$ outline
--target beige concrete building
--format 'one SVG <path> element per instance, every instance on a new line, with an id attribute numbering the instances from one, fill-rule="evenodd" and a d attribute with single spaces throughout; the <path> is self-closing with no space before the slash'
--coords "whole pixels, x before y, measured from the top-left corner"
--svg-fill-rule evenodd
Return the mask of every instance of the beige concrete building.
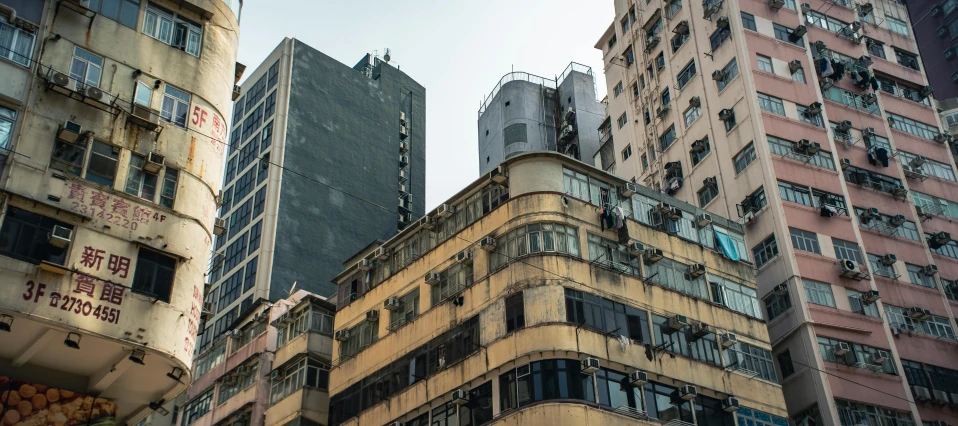
<path id="1" fill-rule="evenodd" d="M 876 426 L 955 423 L 958 407 L 958 344 L 955 332 L 958 303 L 958 233 L 958 182 L 954 163 L 917 49 L 904 1 L 798 0 L 656 0 L 642 1 L 614 0 L 616 19 L 595 46 L 603 52 L 609 89 L 608 118 L 601 130 L 607 143 L 597 161 L 602 167 L 718 214 L 734 218 L 745 227 L 750 260 L 758 270 L 757 281 L 791 419 L 832 426 L 866 424 Z"/>
<path id="2" fill-rule="evenodd" d="M 187 393 L 176 424 L 202 426 L 327 425 L 329 367 L 331 359 L 334 305 L 323 298 L 300 289 L 288 297 L 273 303 L 261 298 L 244 310 L 234 322 L 229 324 L 228 337 L 217 341 L 211 349 L 196 359 L 194 374 L 196 378 Z"/>
<path id="3" fill-rule="evenodd" d="M 670 425 L 786 425 L 786 413 L 753 280 L 753 268 L 738 255 L 745 250 L 742 226 L 690 205 L 630 183 L 555 152 L 531 152 L 512 157 L 383 245 L 373 245 L 355 257 L 336 280 L 340 287 L 330 382 L 330 425 L 612 425 L 664 423 Z M 681 233 L 671 235 L 646 224 L 648 218 L 674 217 Z"/>
<path id="4" fill-rule="evenodd" d="M 137 423 L 184 390 L 192 379 L 192 357 L 203 310 L 204 281 L 220 187 L 231 95 L 242 69 L 236 62 L 241 0 L 1 0 L 0 11 L 0 146 L 3 150 L 2 195 L 0 215 L 0 283 L 0 373 L 6 407 L 5 424 Z M 23 398 L 31 398 L 32 410 L 27 412 Z"/>

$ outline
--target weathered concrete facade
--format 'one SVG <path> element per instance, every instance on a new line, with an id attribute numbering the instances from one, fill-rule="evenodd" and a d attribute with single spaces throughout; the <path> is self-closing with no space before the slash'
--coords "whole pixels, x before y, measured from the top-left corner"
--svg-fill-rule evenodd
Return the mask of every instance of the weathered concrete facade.
<path id="1" fill-rule="evenodd" d="M 699 218 L 700 209 L 641 187 L 626 188 L 626 182 L 552 151 L 518 155 L 501 164 L 507 176 L 497 182 L 482 177 L 414 226 L 384 244 L 367 250 L 365 266 L 348 268 L 336 279 L 340 286 L 330 386 L 330 425 L 403 424 L 628 424 L 666 422 L 677 424 L 731 424 L 739 417 L 764 413 L 769 424 L 786 422 L 784 401 L 771 364 L 767 329 L 760 318 L 751 265 L 731 259 L 744 243 L 741 226 L 719 217 Z M 681 238 L 647 225 L 664 203 L 683 231 Z M 603 227 L 601 208 L 623 211 L 621 219 Z M 727 252 L 717 247 L 716 233 L 729 237 Z M 742 405 L 740 410 L 722 406 L 725 402 Z M 599 364 L 583 371 L 584 360 Z"/>
<path id="2" fill-rule="evenodd" d="M 758 268 L 757 278 L 791 419 L 833 426 L 913 424 L 953 420 L 958 408 L 958 340 L 955 336 L 955 313 L 958 306 L 958 247 L 955 243 L 958 193 L 955 165 L 937 112 L 912 29 L 904 2 L 891 0 L 865 2 L 839 1 L 743 0 L 692 2 L 654 0 L 648 3 L 614 0 L 616 19 L 595 46 L 603 52 L 610 91 L 608 113 L 618 175 L 632 178 L 713 212 L 735 218 L 746 227 L 749 260 Z M 883 419 L 861 420 L 870 412 L 883 412 Z M 619 94 L 611 89 L 620 83 L 626 89 Z"/>
<path id="3" fill-rule="evenodd" d="M 191 362 L 201 316 L 205 259 L 211 247 L 226 138 L 230 93 L 237 79 L 238 0 L 132 1 L 120 2 L 2 1 L 0 7 L 6 53 L 0 60 L 0 136 L 4 155 L 2 216 L 0 222 L 0 316 L 11 331 L 0 333 L 0 374 L 111 400 L 117 404 L 116 422 L 133 424 L 151 413 L 150 403 L 162 404 L 184 390 L 191 379 Z"/>

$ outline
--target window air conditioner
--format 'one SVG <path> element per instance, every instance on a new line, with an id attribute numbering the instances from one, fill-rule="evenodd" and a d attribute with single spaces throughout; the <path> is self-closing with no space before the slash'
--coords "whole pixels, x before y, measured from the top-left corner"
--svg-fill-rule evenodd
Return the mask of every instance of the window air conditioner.
<path id="1" fill-rule="evenodd" d="M 692 385 L 685 385 L 680 388 L 678 392 L 681 399 L 686 401 L 694 399 L 697 395 L 697 388 Z"/>
<path id="2" fill-rule="evenodd" d="M 799 70 L 803 68 L 802 62 L 800 60 L 796 59 L 789 62 L 789 65 L 788 63 L 790 73 L 794 73 Z"/>
<path id="3" fill-rule="evenodd" d="M 722 70 L 717 70 L 712 73 L 712 79 L 716 81 L 724 81 L 726 76 L 724 71 Z"/>
<path id="4" fill-rule="evenodd" d="M 861 299 L 864 302 L 869 303 L 873 303 L 880 299 L 880 294 L 878 290 L 869 290 L 862 294 Z"/>
<path id="5" fill-rule="evenodd" d="M 872 360 L 874 365 L 875 364 L 882 364 L 890 359 L 890 356 L 888 352 L 883 350 L 878 350 L 876 354 Z"/>
<path id="6" fill-rule="evenodd" d="M 780 9 L 784 6 L 785 2 L 784 0 L 769 0 L 769 6 L 774 10 L 778 10 Z"/>
<path id="7" fill-rule="evenodd" d="M 887 254 L 881 257 L 881 263 L 886 266 L 890 266 L 894 265 L 897 261 L 897 259 L 896 255 L 892 254 Z"/>
<path id="8" fill-rule="evenodd" d="M 421 218 L 419 222 L 420 227 L 424 228 L 425 229 L 430 230 L 434 229 L 436 222 L 435 224 L 435 219 L 427 216 L 422 218 Z"/>
<path id="9" fill-rule="evenodd" d="M 143 170 L 148 173 L 157 174 L 164 166 L 165 159 L 164 156 L 152 152 L 148 154 L 147 161 L 144 163 Z"/>
<path id="10" fill-rule="evenodd" d="M 378 320 L 379 318 L 379 311 L 377 310 L 371 310 L 366 312 L 366 321 L 368 321 L 373 322 Z"/>
<path id="11" fill-rule="evenodd" d="M 629 380 L 632 385 L 636 387 L 640 387 L 648 383 L 649 379 L 647 373 L 643 371 L 635 371 L 629 374 Z"/>
<path id="12" fill-rule="evenodd" d="M 694 264 L 689 267 L 689 273 L 693 279 L 703 276 L 706 272 L 706 266 L 703 264 Z"/>
<path id="13" fill-rule="evenodd" d="M 456 261 L 461 264 L 471 264 L 473 260 L 472 252 L 467 250 L 466 250 L 457 254 Z"/>
<path id="14" fill-rule="evenodd" d="M 500 165 L 495 168 L 491 171 L 489 176 L 490 180 L 497 183 L 501 185 L 507 183 L 507 178 L 506 171 L 504 167 Z"/>
<path id="15" fill-rule="evenodd" d="M 638 256 L 642 256 L 645 252 L 645 247 L 643 243 L 636 241 L 634 241 L 629 244 L 629 251 L 631 255 Z"/>
<path id="16" fill-rule="evenodd" d="M 231 100 L 234 102 L 238 100 L 241 96 L 242 92 L 241 91 L 241 87 L 235 84 L 232 91 Z"/>
<path id="17" fill-rule="evenodd" d="M 55 224 L 49 236 L 48 243 L 56 247 L 62 248 L 66 248 L 71 243 L 73 230 L 69 228 L 63 227 Z"/>
<path id="18" fill-rule="evenodd" d="M 424 280 L 426 284 L 432 285 L 436 285 L 437 284 L 441 281 L 440 274 L 435 272 L 430 272 L 425 275 L 425 276 Z"/>
<path id="19" fill-rule="evenodd" d="M 600 363 L 599 359 L 592 357 L 587 357 L 581 361 L 581 370 L 583 374 L 593 374 L 597 372 L 600 368 Z"/>
<path id="20" fill-rule="evenodd" d="M 904 224 L 907 220 L 905 216 L 900 214 L 894 216 L 889 219 L 889 223 L 894 227 L 898 227 Z"/>
<path id="21" fill-rule="evenodd" d="M 357 262 L 357 268 L 364 271 L 367 271 L 373 268 L 373 263 L 370 259 L 366 259 L 364 258 Z"/>
<path id="22" fill-rule="evenodd" d="M 921 271 L 924 275 L 929 276 L 933 276 L 937 274 L 938 273 L 938 269 L 937 265 L 931 264 L 930 264 L 923 267 L 922 267 Z"/>
<path id="23" fill-rule="evenodd" d="M 79 139 L 82 131 L 82 127 L 78 124 L 74 122 L 69 121 L 65 121 L 63 125 L 60 128 L 57 135 L 57 139 L 70 143 L 76 143 Z"/>
<path id="24" fill-rule="evenodd" d="M 489 236 L 485 236 L 480 241 L 480 248 L 487 251 L 494 251 L 496 248 L 496 238 Z"/>
<path id="25" fill-rule="evenodd" d="M 628 182 L 620 188 L 620 195 L 624 198 L 631 198 L 637 191 L 637 184 L 630 182 Z"/>
<path id="26" fill-rule="evenodd" d="M 822 106 L 823 106 L 821 102 L 814 102 L 807 107 L 807 111 L 809 114 L 816 115 L 821 113 L 822 111 Z"/>
<path id="27" fill-rule="evenodd" d="M 401 124 L 403 125 L 400 125 L 400 137 L 403 141 L 404 140 L 408 137 L 408 128 L 405 124 Z"/>
<path id="28" fill-rule="evenodd" d="M 937 142 L 942 143 L 946 143 L 950 139 L 950 135 L 946 132 L 944 133 L 939 133 L 935 136 L 934 140 Z"/>
<path id="29" fill-rule="evenodd" d="M 661 249 L 649 247 L 644 252 L 643 256 L 645 262 L 649 264 L 653 264 L 663 259 L 665 255 Z"/>
<path id="30" fill-rule="evenodd" d="M 849 120 L 843 120 L 843 121 L 837 124 L 836 129 L 838 131 L 843 132 L 847 132 L 851 130 L 853 123 Z"/>
<path id="31" fill-rule="evenodd" d="M 469 396 L 466 391 L 461 389 L 457 389 L 452 392 L 450 397 L 453 403 L 460 406 L 465 404 L 469 402 Z"/>
<path id="32" fill-rule="evenodd" d="M 725 108 L 727 109 L 722 109 L 719 113 L 719 117 L 721 121 L 725 122 L 726 121 L 730 121 L 733 117 L 734 119 L 734 111 L 731 109 Z"/>
<path id="33" fill-rule="evenodd" d="M 824 91 L 828 90 L 833 87 L 834 87 L 834 80 L 826 77 L 821 79 L 820 84 L 822 91 Z"/>
<path id="34" fill-rule="evenodd" d="M 226 232 L 227 222 L 226 218 L 218 218 L 220 217 L 214 219 L 214 235 L 220 236 Z"/>
<path id="35" fill-rule="evenodd" d="M 930 310 L 919 307 L 911 307 L 908 311 L 909 316 L 913 319 L 921 321 L 924 321 L 930 318 L 931 314 Z"/>
<path id="36" fill-rule="evenodd" d="M 773 291 L 777 296 L 781 297 L 786 296 L 789 294 L 788 287 L 786 283 L 782 283 L 784 284 L 777 285 L 773 290 Z"/>
<path id="37" fill-rule="evenodd" d="M 385 260 L 387 259 L 389 254 L 388 250 L 385 246 L 381 246 L 372 252 L 371 257 L 375 259 L 381 260 Z"/>
<path id="38" fill-rule="evenodd" d="M 741 408 L 739 400 L 735 397 L 731 397 L 731 396 L 722 401 L 722 406 L 724 411 L 729 412 L 736 412 L 740 408 Z"/>
<path id="39" fill-rule="evenodd" d="M 721 344 L 723 348 L 729 348 L 737 344 L 738 340 L 736 334 L 726 332 L 720 335 Z"/>
<path id="40" fill-rule="evenodd" d="M 694 96 L 690 98 L 689 103 L 691 107 L 695 108 L 699 108 L 701 105 L 701 98 L 698 96 Z"/>
<path id="41" fill-rule="evenodd" d="M 402 305 L 401 300 L 397 297 L 388 297 L 384 302 L 383 309 L 390 311 L 395 311 L 399 309 Z"/>
<path id="42" fill-rule="evenodd" d="M 693 336 L 700 338 L 708 335 L 713 334 L 712 327 L 704 322 L 695 322 L 692 327 L 692 332 Z"/>
<path id="43" fill-rule="evenodd" d="M 453 206 L 446 204 L 442 204 L 437 208 L 436 215 L 440 217 L 445 218 L 452 216 L 455 212 L 455 208 Z"/>
<path id="44" fill-rule="evenodd" d="M 843 356 L 848 353 L 851 349 L 849 344 L 844 342 L 838 342 L 838 343 L 834 348 L 834 355 L 837 356 Z"/>
<path id="45" fill-rule="evenodd" d="M 689 325 L 689 321 L 687 317 L 683 315 L 677 315 L 674 315 L 668 319 L 668 326 L 674 330 L 681 330 L 685 327 Z"/>
<path id="46" fill-rule="evenodd" d="M 341 342 L 346 341 L 349 339 L 349 330 L 347 329 L 343 329 L 335 332 L 334 339 Z M 278 371 L 274 371 L 274 373 L 278 373 Z"/>
<path id="47" fill-rule="evenodd" d="M 707 226 L 713 222 L 713 220 L 710 214 L 706 213 L 702 213 L 702 214 L 697 215 L 697 224 L 699 228 L 703 228 Z"/>
<path id="48" fill-rule="evenodd" d="M 401 143 L 400 141 L 399 149 L 401 154 L 408 152 L 409 148 L 409 143 L 404 141 L 402 141 Z"/>

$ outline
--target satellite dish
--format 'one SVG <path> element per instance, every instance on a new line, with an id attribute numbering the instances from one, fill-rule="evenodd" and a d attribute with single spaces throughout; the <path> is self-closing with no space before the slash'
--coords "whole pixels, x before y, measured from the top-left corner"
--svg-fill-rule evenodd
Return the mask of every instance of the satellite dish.
<path id="1" fill-rule="evenodd" d="M 385 61 L 386 62 L 388 63 L 391 59 L 391 57 L 390 52 L 388 48 L 386 48 L 385 51 L 384 57 L 383 57 Z"/>

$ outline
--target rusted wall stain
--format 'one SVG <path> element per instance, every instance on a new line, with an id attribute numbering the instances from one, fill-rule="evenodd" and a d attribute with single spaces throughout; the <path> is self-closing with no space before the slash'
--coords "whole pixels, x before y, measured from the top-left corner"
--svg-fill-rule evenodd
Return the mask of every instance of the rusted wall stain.
<path id="1" fill-rule="evenodd" d="M 186 168 L 191 172 L 193 172 L 193 165 L 195 157 L 196 145 L 196 137 L 191 135 L 191 139 L 189 153 L 187 159 L 187 163 Z"/>

